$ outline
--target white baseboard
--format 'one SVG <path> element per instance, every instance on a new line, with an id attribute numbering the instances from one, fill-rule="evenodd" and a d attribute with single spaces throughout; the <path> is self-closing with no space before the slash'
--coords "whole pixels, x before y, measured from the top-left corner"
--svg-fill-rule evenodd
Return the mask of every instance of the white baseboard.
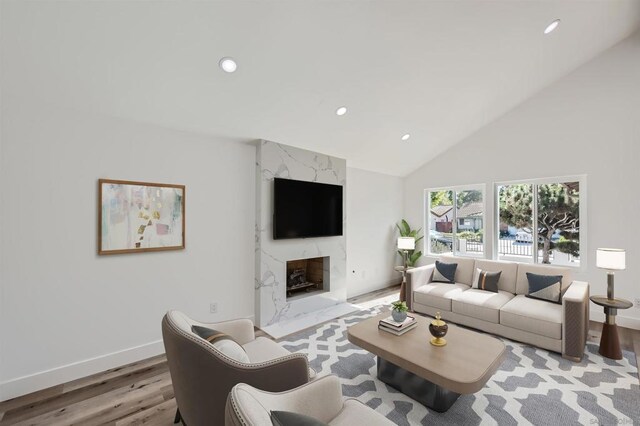
<path id="1" fill-rule="evenodd" d="M 12 379 L 0 383 L 0 402 L 36 391 L 44 389 L 117 367 L 164 353 L 164 347 L 161 339 L 150 343 L 77 362 L 36 373 Z"/>
<path id="2" fill-rule="evenodd" d="M 640 318 L 636 318 L 625 316 L 621 314 L 622 310 L 618 310 L 618 314 L 616 317 L 616 324 L 620 326 L 632 329 L 640 330 Z M 605 316 L 604 312 L 600 309 L 596 309 L 592 308 L 590 312 L 590 320 L 603 323 L 605 320 Z"/>

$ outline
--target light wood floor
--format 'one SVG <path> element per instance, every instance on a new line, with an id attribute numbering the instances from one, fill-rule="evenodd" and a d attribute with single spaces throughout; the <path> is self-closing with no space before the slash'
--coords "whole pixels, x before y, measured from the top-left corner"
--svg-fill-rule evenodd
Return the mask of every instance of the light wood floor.
<path id="1" fill-rule="evenodd" d="M 100 425 L 104 424 L 120 426 L 129 425 L 172 425 L 176 406 L 165 356 L 161 355 L 64 384 L 0 403 L 0 426 L 11 425 Z M 635 350 L 636 356 L 640 356 L 640 331 L 620 328 L 621 345 L 628 350 Z M 350 303 L 361 304 L 399 292 L 399 287 L 395 286 L 350 299 Z M 589 341 L 599 342 L 601 324 L 592 322 L 590 326 Z"/>

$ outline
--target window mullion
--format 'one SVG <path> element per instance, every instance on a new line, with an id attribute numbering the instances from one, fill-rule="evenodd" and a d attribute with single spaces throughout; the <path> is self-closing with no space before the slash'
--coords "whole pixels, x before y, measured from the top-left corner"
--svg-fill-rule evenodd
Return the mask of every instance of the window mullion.
<path id="1" fill-rule="evenodd" d="M 459 253 L 459 250 L 456 249 L 456 243 L 459 243 L 456 238 L 457 234 L 458 221 L 457 214 L 457 197 L 458 191 L 453 190 L 453 207 L 452 212 L 453 210 L 452 220 L 453 224 L 452 229 L 452 253 L 455 255 Z"/>
<path id="2" fill-rule="evenodd" d="M 532 184 L 532 190 L 533 194 L 532 201 L 533 204 L 532 209 L 532 245 L 533 263 L 538 264 L 538 227 L 538 184 Z"/>

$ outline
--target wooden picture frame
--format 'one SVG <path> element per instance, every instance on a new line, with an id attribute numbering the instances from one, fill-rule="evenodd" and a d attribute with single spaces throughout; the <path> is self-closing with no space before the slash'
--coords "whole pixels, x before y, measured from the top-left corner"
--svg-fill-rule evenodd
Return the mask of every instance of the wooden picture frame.
<path id="1" fill-rule="evenodd" d="M 185 249 L 185 222 L 186 187 L 181 185 L 106 179 L 98 179 L 98 254 L 103 255 L 173 250 Z"/>

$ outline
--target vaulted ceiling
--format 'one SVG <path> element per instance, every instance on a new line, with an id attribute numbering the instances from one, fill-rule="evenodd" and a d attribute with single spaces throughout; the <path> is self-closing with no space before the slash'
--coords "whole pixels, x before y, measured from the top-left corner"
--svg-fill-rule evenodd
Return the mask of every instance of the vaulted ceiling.
<path id="1" fill-rule="evenodd" d="M 640 24 L 640 1 L 506 1 L 355 1 L 307 0 L 131 2 L 30 2 L 2 1 L 2 91 L 9 96 L 20 96 L 53 105 L 93 111 L 167 127 L 230 138 L 240 142 L 263 138 L 348 159 L 350 166 L 401 176 L 407 174 L 540 90 L 632 33 Z M 239 67 L 233 75 L 222 72 L 217 63 L 224 55 L 234 57 Z M 559 17 L 562 25 L 549 35 L 542 34 L 545 27 Z M 334 112 L 343 104 L 349 111 L 340 118 Z M 400 141 L 405 133 L 412 135 L 408 141 Z"/>

